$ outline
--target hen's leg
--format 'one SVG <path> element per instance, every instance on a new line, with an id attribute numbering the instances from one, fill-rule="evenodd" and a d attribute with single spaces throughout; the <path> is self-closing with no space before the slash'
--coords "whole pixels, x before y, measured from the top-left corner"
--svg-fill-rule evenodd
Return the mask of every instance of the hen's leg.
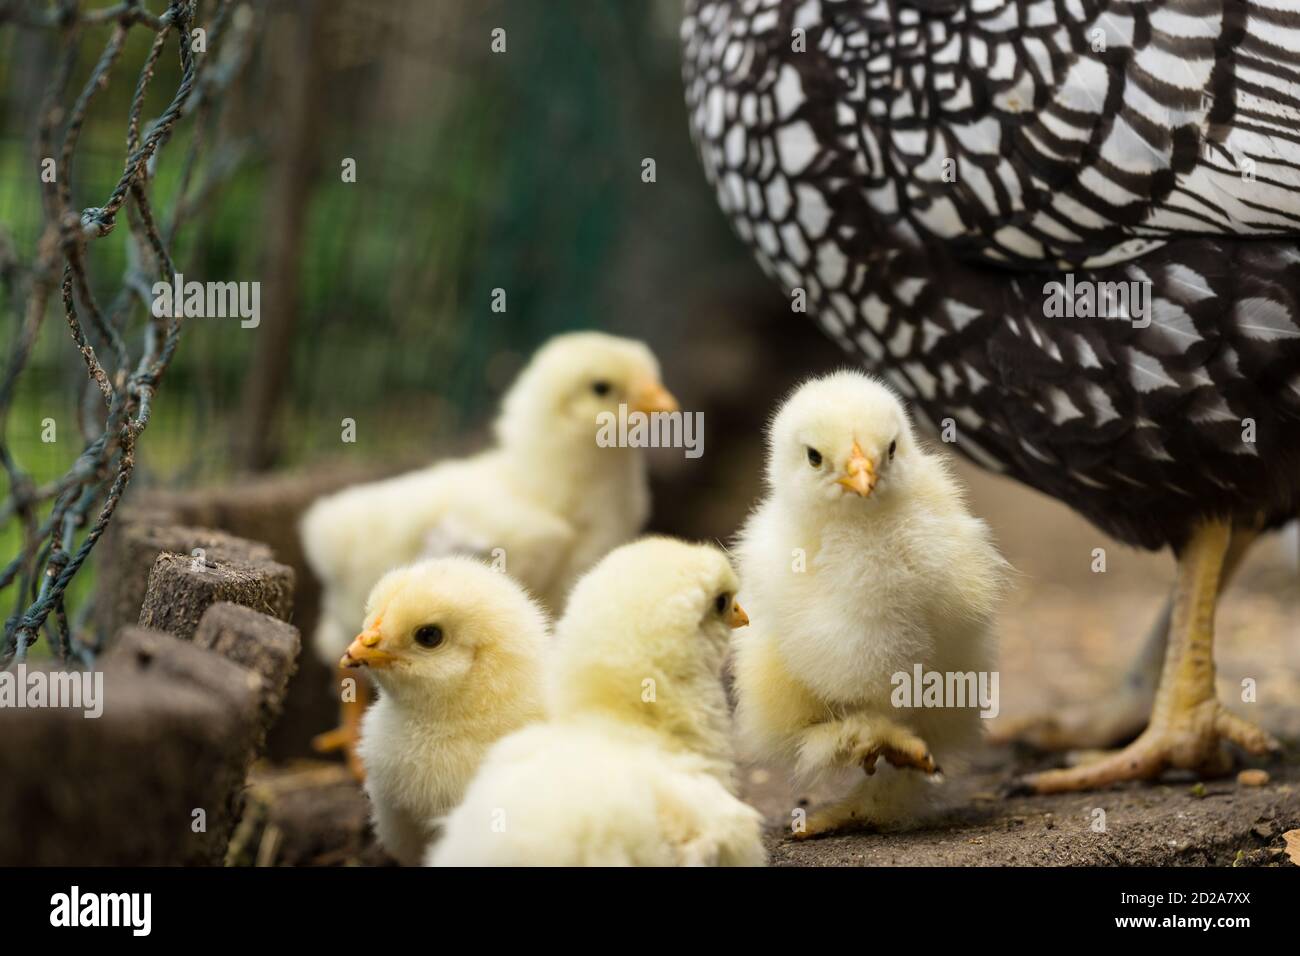
<path id="1" fill-rule="evenodd" d="M 1278 749 L 1278 743 L 1266 733 L 1225 710 L 1217 700 L 1214 687 L 1213 624 L 1217 599 L 1233 532 L 1228 522 L 1209 521 L 1198 527 L 1178 559 L 1179 569 L 1168 647 L 1149 725 L 1131 745 L 1094 762 L 1068 769 L 1047 771 L 1027 777 L 1025 782 L 1034 792 L 1045 793 L 1093 789 L 1119 781 L 1154 778 L 1167 768 L 1221 770 L 1226 762 L 1219 743 L 1226 739 L 1255 754 Z"/>
<path id="2" fill-rule="evenodd" d="M 1066 707 L 1058 714 L 1041 714 L 1006 722 L 989 736 L 993 743 L 1019 742 L 1047 751 L 1094 750 L 1120 746 L 1138 736 L 1147 725 L 1153 707 L 1168 643 L 1168 637 L 1177 590 L 1175 586 L 1151 627 L 1139 652 L 1132 661 L 1118 689 L 1100 698 Z M 1251 529 L 1238 528 L 1233 530 L 1228 550 L 1224 557 L 1218 588 L 1221 596 L 1259 534 Z"/>

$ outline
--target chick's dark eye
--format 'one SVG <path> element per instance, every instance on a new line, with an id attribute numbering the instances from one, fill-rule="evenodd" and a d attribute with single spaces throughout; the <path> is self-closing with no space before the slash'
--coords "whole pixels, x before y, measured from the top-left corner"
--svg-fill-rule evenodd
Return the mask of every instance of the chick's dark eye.
<path id="1" fill-rule="evenodd" d="M 807 458 L 809 463 L 814 467 L 820 467 L 822 463 L 823 458 L 820 452 L 810 446 L 807 450 Z"/>
<path id="2" fill-rule="evenodd" d="M 720 615 L 726 613 L 730 606 L 731 600 L 731 596 L 727 593 L 722 593 L 717 596 L 714 603 L 716 611 Z"/>
<path id="3" fill-rule="evenodd" d="M 444 639 L 444 634 L 442 628 L 437 625 L 424 625 L 417 629 L 414 634 L 414 639 L 416 643 L 423 647 L 432 649 L 440 645 Z"/>
<path id="4" fill-rule="evenodd" d="M 896 440 L 891 442 L 888 451 L 888 455 L 891 460 L 894 458 L 896 449 Z"/>
<path id="5" fill-rule="evenodd" d="M 611 390 L 611 386 L 609 382 L 601 380 L 593 383 L 592 390 L 597 396 L 606 396 Z"/>

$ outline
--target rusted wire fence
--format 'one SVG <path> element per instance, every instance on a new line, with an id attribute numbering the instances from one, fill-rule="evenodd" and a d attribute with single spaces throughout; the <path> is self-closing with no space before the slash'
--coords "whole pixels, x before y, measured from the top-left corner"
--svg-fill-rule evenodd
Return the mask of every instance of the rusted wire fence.
<path id="1" fill-rule="evenodd" d="M 8 493 L 0 509 L 0 529 L 15 521 L 22 532 L 18 553 L 0 569 L 0 598 L 8 605 L 0 667 L 21 662 L 41 633 L 63 663 L 89 663 L 99 647 L 84 625 L 84 612 L 69 620 L 68 587 L 103 534 L 133 475 L 138 443 L 148 425 L 154 397 L 180 342 L 184 324 L 181 316 L 154 316 L 151 291 L 155 281 L 171 282 L 177 270 L 171 251 L 179 231 L 201 219 L 231 168 L 209 160 L 222 97 L 244 71 L 266 16 L 262 0 L 173 0 L 158 14 L 143 0 L 129 0 L 89 10 L 76 0 L 48 3 L 0 1 L 0 25 L 54 31 L 59 53 L 51 62 L 35 135 L 31 183 L 41 194 L 43 228 L 30 255 L 25 257 L 0 223 L 0 278 L 10 316 L 3 316 L 10 352 L 0 377 L 0 466 L 8 481 Z M 65 475 L 44 483 L 36 482 L 17 459 L 9 440 L 10 414 L 18 385 L 49 315 L 61 309 L 72 344 L 84 362 L 85 380 L 78 388 L 91 389 L 93 413 L 78 416 L 83 450 Z M 153 32 L 153 42 L 138 70 L 125 124 L 125 156 L 121 177 L 101 205 L 79 208 L 75 174 L 79 137 L 97 98 L 115 75 L 130 70 L 122 56 L 129 34 L 136 29 Z M 101 303 L 92 290 L 95 243 L 111 233 L 125 217 L 128 233 L 126 265 L 114 296 Z M 180 183 L 167 210 L 153 206 L 150 187 L 161 156 L 181 124 L 190 124 L 188 147 L 179 157 Z M 145 99 L 162 56 L 179 57 L 179 82 L 162 112 L 150 122 L 144 118 Z M 111 32 L 91 72 L 73 97 L 70 88 L 87 34 L 111 25 Z"/>

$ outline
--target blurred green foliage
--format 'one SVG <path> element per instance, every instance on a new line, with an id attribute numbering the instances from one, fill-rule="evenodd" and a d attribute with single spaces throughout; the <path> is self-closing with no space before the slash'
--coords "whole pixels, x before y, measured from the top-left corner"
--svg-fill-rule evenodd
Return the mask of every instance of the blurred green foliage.
<path id="1" fill-rule="evenodd" d="M 277 465 L 360 456 L 413 458 L 479 428 L 517 367 L 541 341 L 562 330 L 593 326 L 645 337 L 663 354 L 690 347 L 691 307 L 726 268 L 753 269 L 727 234 L 689 145 L 679 75 L 676 0 L 393 0 L 334 0 L 318 5 L 322 81 L 310 97 L 315 119 L 311 159 L 300 167 L 309 198 L 296 275 L 265 275 L 274 173 L 286 159 L 280 134 L 290 125 L 287 72 L 304 68 L 294 46 L 310 4 L 279 5 L 262 29 L 249 75 L 219 104 L 220 144 L 207 144 L 194 182 L 214 167 L 240 160 L 209 203 L 180 232 L 172 253 L 188 279 L 259 281 L 265 291 L 275 283 L 297 283 L 302 307 L 285 371 Z M 258 330 L 220 319 L 189 319 L 179 352 L 162 383 L 134 483 L 209 484 L 230 480 L 232 439 L 242 430 L 270 427 L 241 417 L 241 397 L 261 334 L 283 316 L 263 314 Z M 27 262 L 41 227 L 39 171 L 33 137 L 41 94 L 53 70 L 52 38 L 46 31 L 0 26 L 0 228 Z M 9 434 L 21 466 L 41 482 L 63 473 L 81 449 L 75 414 L 86 376 L 58 309 L 52 309 L 10 415 Z M 73 169 L 74 203 L 100 206 L 123 169 L 127 107 L 150 38 L 137 30 L 88 116 Z M 150 193 L 161 223 L 169 222 L 192 123 L 187 120 L 160 155 Z M 127 259 L 128 229 L 120 227 L 91 246 L 89 269 L 98 297 L 115 294 Z M 159 114 L 178 81 L 178 63 L 169 46 L 145 104 L 145 119 Z M 87 30 L 68 98 L 84 83 L 112 28 Z M 0 288 L 0 329 L 7 345 L 20 313 Z M 0 555 L 13 554 L 18 540 L 13 525 L 0 529 Z M 357 420 L 357 444 L 339 441 L 343 417 Z M 45 418 L 57 421 L 57 443 L 39 440 Z M 492 30 L 505 29 L 506 53 L 491 52 Z M 356 160 L 357 182 L 342 181 L 343 159 Z M 490 309 L 494 289 L 506 291 L 506 313 Z M 641 181 L 645 158 L 655 159 L 656 183 Z M 138 306 L 127 329 L 138 336 L 145 316 Z M 199 23 L 211 16 L 212 0 L 202 0 Z"/>
<path id="2" fill-rule="evenodd" d="M 483 419 L 512 371 L 541 340 L 563 329 L 595 326 L 677 336 L 684 276 L 703 241 L 723 235 L 687 141 L 675 32 L 676 3 L 577 0 L 368 4 L 352 0 L 326 5 L 326 83 L 318 95 L 319 162 L 314 177 L 298 276 L 261 275 L 268 181 L 283 104 L 277 100 L 282 38 L 302 25 L 287 11 L 269 22 L 250 84 L 222 107 L 224 132 L 247 147 L 246 160 L 202 215 L 200 240 L 189 227 L 179 235 L 175 261 L 188 278 L 300 283 L 302 306 L 285 400 L 284 463 L 351 451 L 339 443 L 340 418 L 355 417 L 366 453 L 385 454 L 387 444 L 418 450 Z M 228 468 L 225 451 L 231 430 L 264 426 L 237 420 L 240 393 L 258 333 L 224 320 L 191 320 L 161 392 L 142 458 L 150 473 L 165 480 L 218 481 Z M 31 140 L 35 98 L 52 67 L 41 36 L 31 30 L 0 29 L 0 138 L 0 221 L 27 254 L 39 229 L 39 191 Z M 148 37 L 134 35 L 84 131 L 75 169 L 75 202 L 99 205 L 120 173 L 127 103 Z M 31 438 L 45 413 L 67 423 L 81 369 L 60 322 L 51 319 L 25 381 L 13 432 L 20 441 Z M 126 229 L 94 244 L 91 267 L 101 295 L 116 289 L 125 259 Z M 155 208 L 169 211 L 190 126 L 163 151 L 153 186 Z M 155 116 L 176 80 L 175 56 L 164 56 L 145 113 Z M 84 81 L 110 28 L 88 31 L 71 89 Z M 62 469 L 75 450 L 23 447 L 34 470 Z M 339 163 L 347 156 L 357 160 L 357 183 L 342 182 Z M 641 160 L 655 158 L 658 183 L 641 182 Z M 491 53 L 491 30 L 506 30 L 506 53 Z M 507 290 L 506 314 L 489 309 L 496 288 Z"/>

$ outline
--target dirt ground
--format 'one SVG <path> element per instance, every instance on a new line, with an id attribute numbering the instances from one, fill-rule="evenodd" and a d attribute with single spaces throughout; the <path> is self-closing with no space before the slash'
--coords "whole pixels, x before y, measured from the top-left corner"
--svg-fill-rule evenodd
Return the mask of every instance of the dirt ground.
<path id="1" fill-rule="evenodd" d="M 917 865 L 1288 865 L 1282 833 L 1300 828 L 1300 580 L 1294 534 L 1273 536 L 1258 543 L 1220 607 L 1216 651 L 1220 696 L 1236 711 L 1262 725 L 1286 742 L 1288 757 L 1274 763 L 1254 762 L 1271 774 L 1266 786 L 1243 786 L 1233 775 L 1200 783 L 1188 775 L 1091 794 L 1044 797 L 1006 797 L 1009 785 L 1020 774 L 1057 763 L 1060 759 L 1005 746 L 985 748 L 967 775 L 949 779 L 951 813 L 908 833 L 859 833 L 795 842 L 788 831 L 792 808 L 816 802 L 825 795 L 792 792 L 782 773 L 763 767 L 741 768 L 742 791 L 768 818 L 771 864 L 798 866 Z M 1013 483 L 959 464 L 975 510 L 990 522 L 1005 555 L 1017 570 L 1015 586 L 1000 617 L 1001 714 L 992 724 L 1096 698 L 1115 686 L 1161 605 L 1173 576 L 1172 558 L 1123 549 L 1059 504 Z M 238 838 L 231 862 L 300 865 L 375 864 L 385 860 L 366 833 L 366 799 L 338 766 L 305 763 L 260 772 L 252 788 L 254 808 Z M 1257 703 L 1241 703 L 1241 683 L 1247 677 L 1257 684 Z M 1106 572 L 1092 572 L 1094 548 L 1106 549 Z M 1105 831 L 1096 830 L 1099 808 L 1105 815 Z"/>
<path id="2" fill-rule="evenodd" d="M 1265 786 L 1245 786 L 1232 777 L 1202 782 L 1185 777 L 1091 794 L 1045 797 L 1006 797 L 1007 770 L 1025 765 L 1005 748 L 991 749 L 973 773 L 958 783 L 954 810 L 921 828 L 903 833 L 850 833 L 797 842 L 779 821 L 788 814 L 780 785 L 768 771 L 750 767 L 744 774 L 747 797 L 768 811 L 769 864 L 776 866 L 1288 866 L 1283 834 L 1300 828 L 1300 768 L 1294 760 L 1269 768 L 1271 779 Z M 338 764 L 304 763 L 285 768 L 260 770 L 250 792 L 251 811 L 232 844 L 231 865 L 391 865 L 369 834 L 366 822 L 369 806 L 361 790 Z"/>
<path id="3" fill-rule="evenodd" d="M 1004 780 L 1004 768 L 1015 761 L 999 759 L 995 768 L 978 774 L 966 784 L 987 785 L 990 789 L 969 791 L 964 802 L 948 816 L 914 832 L 887 834 L 849 834 L 799 842 L 775 827 L 767 834 L 771 866 L 821 866 L 1121 866 L 1286 865 L 1282 833 L 1300 827 L 1300 769 L 1293 765 L 1273 769 L 1271 782 L 1264 787 L 1244 786 L 1231 777 L 1199 784 L 1190 780 L 1128 787 L 1099 793 L 1049 797 L 1003 797 L 996 789 Z"/>

